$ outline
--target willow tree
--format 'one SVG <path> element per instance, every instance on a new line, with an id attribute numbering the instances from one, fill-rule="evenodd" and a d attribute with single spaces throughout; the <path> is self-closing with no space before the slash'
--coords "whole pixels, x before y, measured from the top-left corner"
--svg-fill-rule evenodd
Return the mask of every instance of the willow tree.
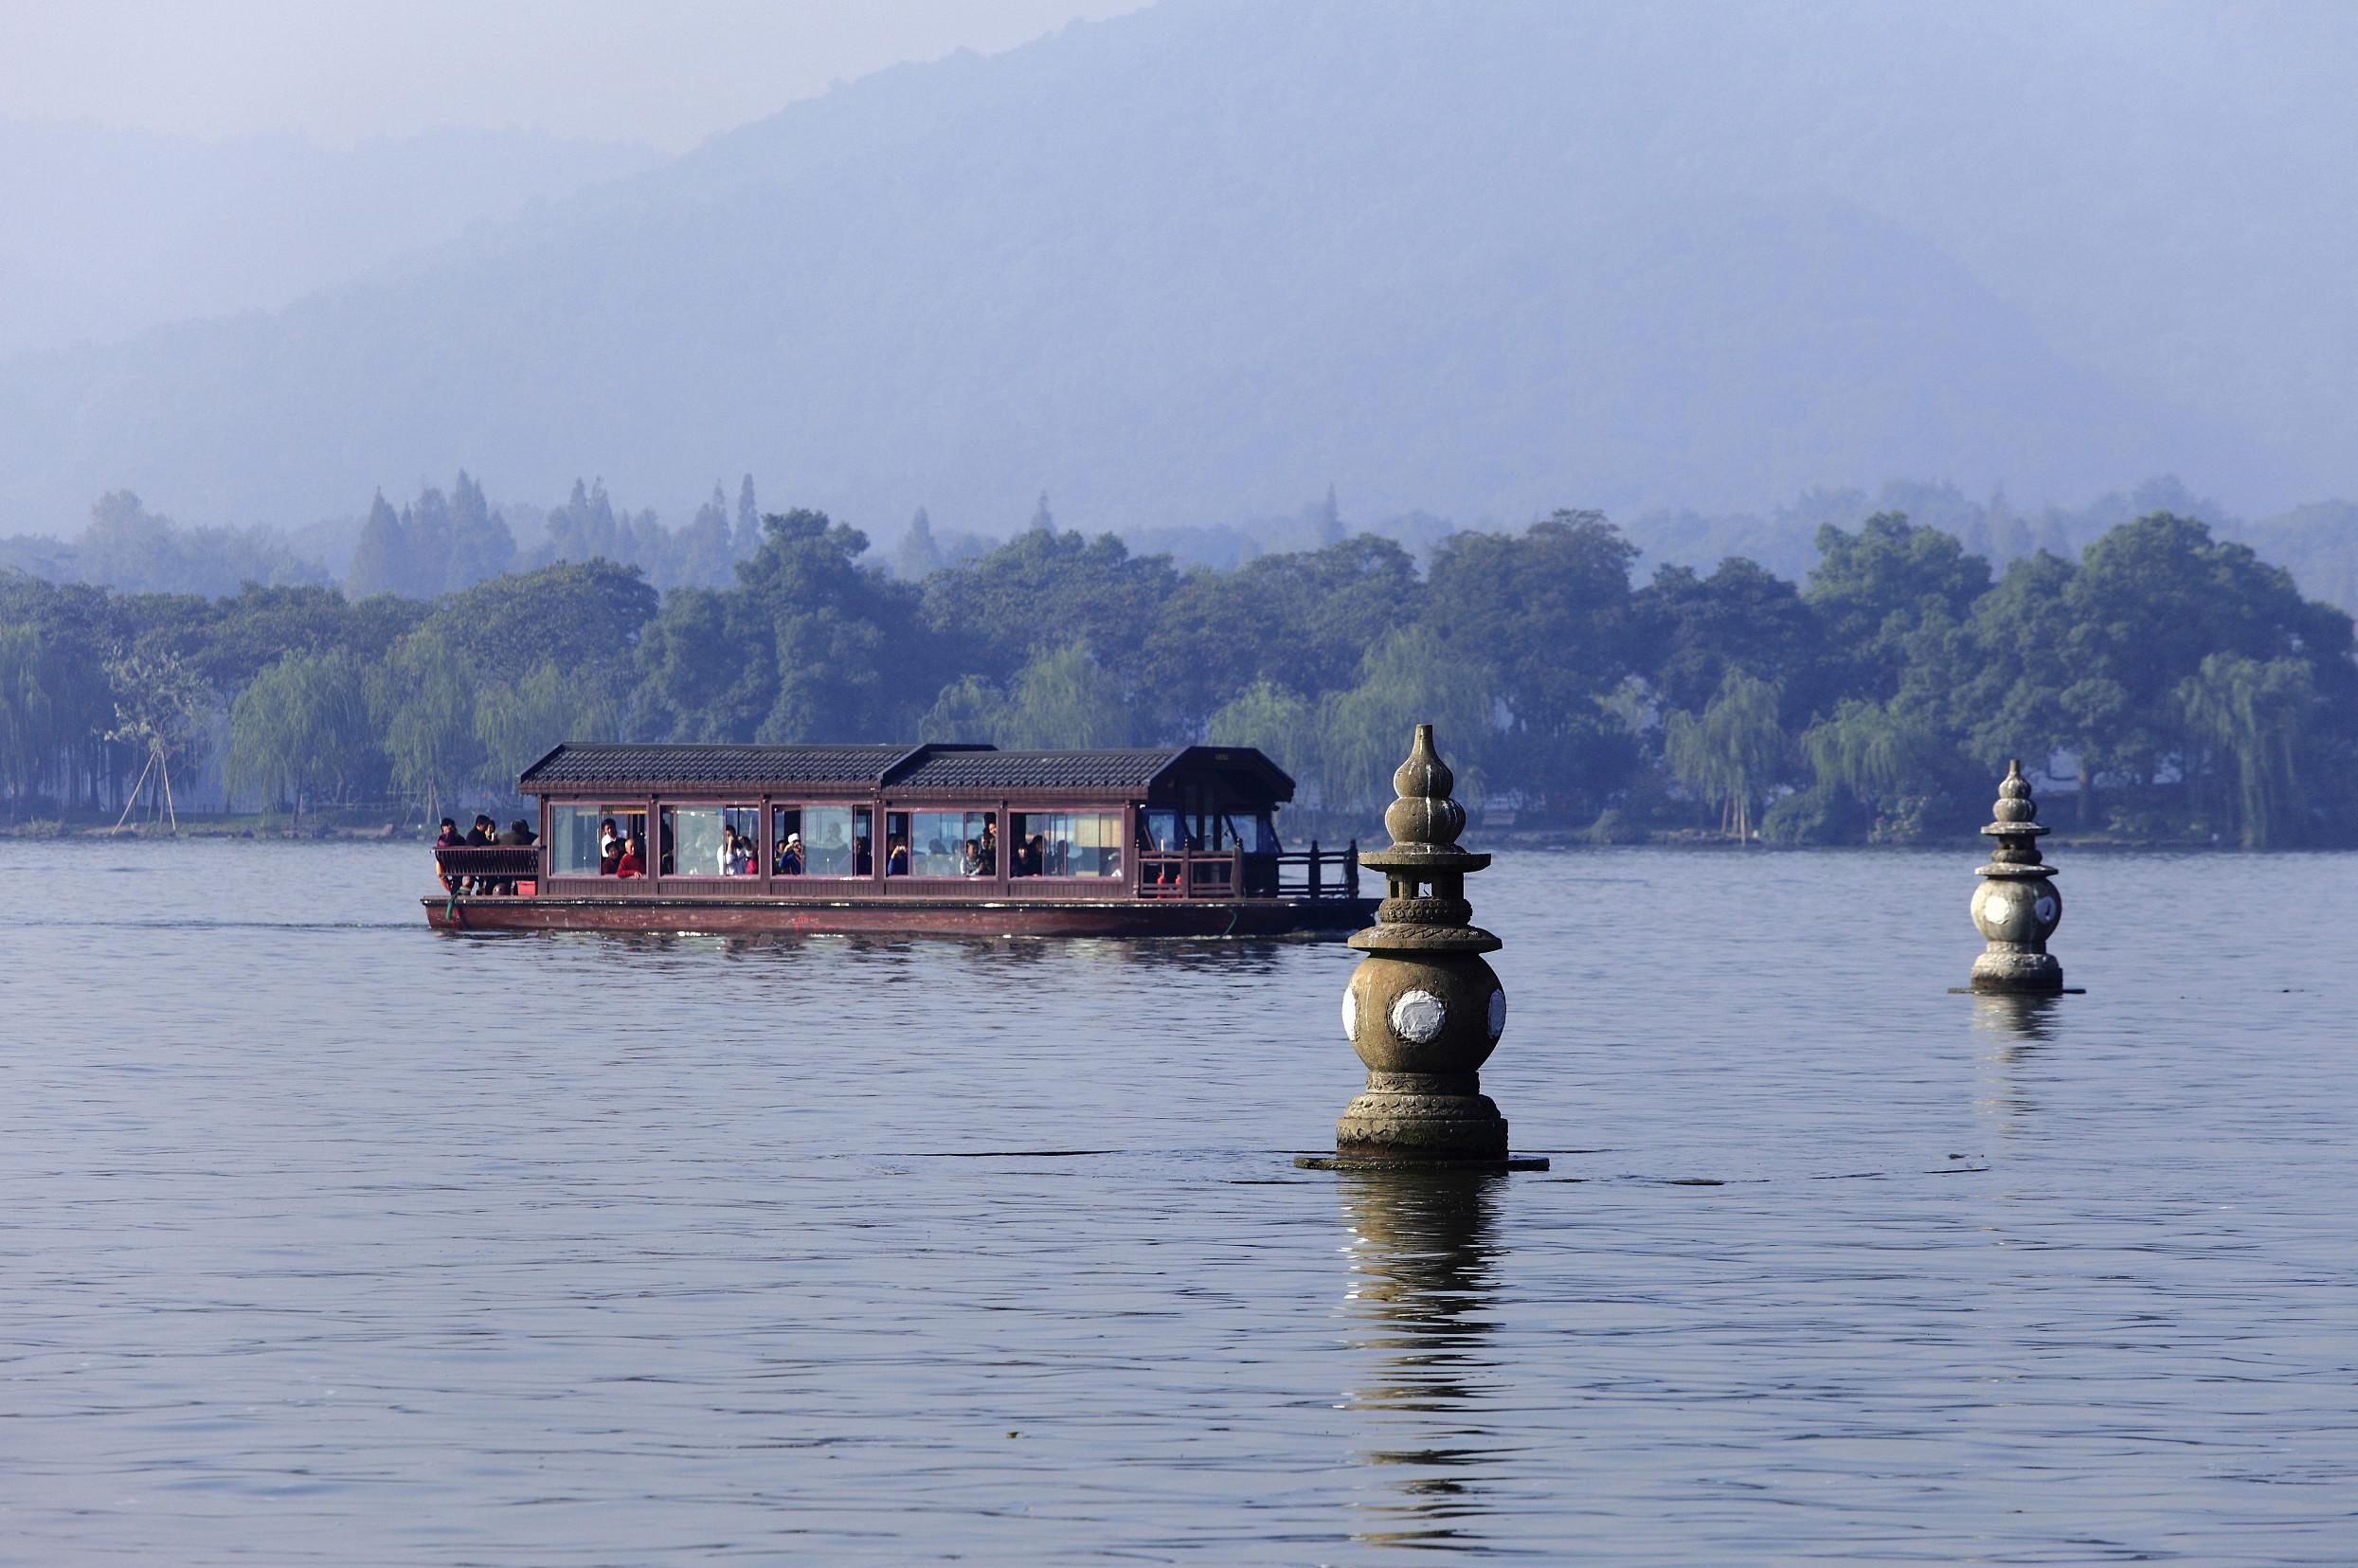
<path id="1" fill-rule="evenodd" d="M 1901 712 L 1899 703 L 1846 698 L 1838 704 L 1832 715 L 1813 723 L 1801 736 L 1801 749 L 1819 784 L 1845 787 L 1854 797 L 1881 807 L 1895 798 L 1923 792 L 1928 782 L 1939 779 L 1950 759 L 1948 743 L 1935 730 Z"/>
<path id="2" fill-rule="evenodd" d="M 371 699 L 395 786 L 420 800 L 429 822 L 439 814 L 442 797 L 477 775 L 484 751 L 476 717 L 477 693 L 466 659 L 442 629 L 430 623 L 402 639 L 372 686 Z"/>
<path id="3" fill-rule="evenodd" d="M 1676 710 L 1666 716 L 1664 727 L 1664 754 L 1675 777 L 1699 799 L 1719 810 L 1721 830 L 1747 843 L 1752 836 L 1754 802 L 1763 797 L 1773 783 L 1788 746 L 1779 717 L 1780 687 L 1731 666 L 1701 715 Z"/>
<path id="4" fill-rule="evenodd" d="M 1459 799 L 1478 802 L 1484 788 L 1484 770 L 1497 732 L 1497 677 L 1491 667 L 1445 643 L 1429 628 L 1421 625 L 1388 635 L 1366 652 L 1356 685 L 1329 695 L 1321 708 L 1316 750 L 1323 799 L 1329 807 L 1379 809 L 1395 797 L 1391 783 L 1418 723 L 1433 723 L 1457 773 Z"/>
<path id="5" fill-rule="evenodd" d="M 258 792 L 266 809 L 274 800 L 287 800 L 298 823 L 307 795 L 343 796 L 368 773 L 374 751 L 374 735 L 360 662 L 348 651 L 337 649 L 315 654 L 292 651 L 262 670 L 232 703 L 225 777 L 232 790 Z"/>
<path id="6" fill-rule="evenodd" d="M 1083 643 L 1074 642 L 1038 654 L 1018 671 L 990 725 L 995 743 L 1017 748 L 1103 748 L 1131 745 L 1135 734 L 1134 716 L 1116 681 Z"/>
<path id="7" fill-rule="evenodd" d="M 1042 651 L 1023 665 L 1003 690 L 983 676 L 968 674 L 945 686 L 917 723 L 917 737 L 924 742 L 983 743 L 1017 748 L 1107 748 L 1133 745 L 1139 725 L 1117 678 L 1097 660 L 1085 643 L 1076 640 Z"/>
<path id="8" fill-rule="evenodd" d="M 1317 769 L 1317 738 L 1316 711 L 1305 698 L 1273 681 L 1256 681 L 1210 715 L 1204 738 L 1209 745 L 1256 748 L 1297 780 L 1310 779 Z"/>
<path id="9" fill-rule="evenodd" d="M 2313 705 L 2313 688 L 2308 665 L 2298 659 L 2281 658 L 2262 662 L 2241 655 L 2214 653 L 2204 658 L 2196 675 L 2182 679 L 2176 694 L 2178 707 L 2198 748 L 2209 753 L 2210 772 L 2232 775 L 2232 785 L 2223 793 L 2242 848 L 2264 848 L 2282 838 L 2285 819 L 2297 817 L 2304 803 L 2295 758 L 2302 727 Z"/>
<path id="10" fill-rule="evenodd" d="M 503 795 L 513 791 L 523 769 L 562 741 L 610 739 L 617 728 L 613 706 L 600 684 L 569 676 L 552 660 L 543 659 L 518 681 L 488 684 L 475 695 L 474 731 L 480 749 L 479 783 Z"/>

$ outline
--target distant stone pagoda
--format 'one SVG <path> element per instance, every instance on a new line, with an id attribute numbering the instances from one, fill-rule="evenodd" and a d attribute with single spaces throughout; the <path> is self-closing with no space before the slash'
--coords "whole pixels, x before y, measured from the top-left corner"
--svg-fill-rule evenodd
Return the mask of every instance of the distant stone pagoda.
<path id="1" fill-rule="evenodd" d="M 2046 950 L 2046 942 L 2060 924 L 2062 901 L 2051 879 L 2057 871 L 2043 863 L 2037 840 L 2051 830 L 2039 822 L 2031 787 L 2015 760 L 2000 785 L 1992 821 L 1979 831 L 1998 840 L 1989 863 L 1977 868 L 1982 881 L 1971 897 L 1971 916 L 1989 946 L 1971 966 L 1971 990 L 2011 993 L 2057 993 L 2065 990 L 2061 962 Z"/>
<path id="2" fill-rule="evenodd" d="M 1397 798 L 1384 815 L 1393 844 L 1361 856 L 1359 863 L 1387 876 L 1387 895 L 1377 908 L 1377 924 L 1349 938 L 1366 955 L 1351 978 L 1341 1004 L 1344 1034 L 1368 1070 L 1365 1090 L 1350 1103 L 1338 1124 L 1336 1154 L 1298 1162 L 1316 1168 L 1469 1167 L 1493 1169 L 1545 1168 L 1545 1160 L 1509 1158 L 1507 1122 L 1479 1086 L 1479 1069 L 1497 1046 L 1507 1014 L 1503 986 L 1483 955 L 1503 946 L 1499 938 L 1472 925 L 1464 878 L 1487 867 L 1490 856 L 1458 847 L 1466 812 L 1451 796 L 1454 777 L 1434 750 L 1432 726 L 1418 725 L 1410 756 L 1393 778 Z"/>

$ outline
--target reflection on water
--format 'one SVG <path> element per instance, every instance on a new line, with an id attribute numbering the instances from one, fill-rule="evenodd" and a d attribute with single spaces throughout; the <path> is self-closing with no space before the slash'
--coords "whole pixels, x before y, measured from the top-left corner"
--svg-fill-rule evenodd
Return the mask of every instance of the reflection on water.
<path id="1" fill-rule="evenodd" d="M 546 944 L 613 954 L 720 952 L 733 957 L 770 956 L 781 962 L 920 958 L 932 964 L 950 954 L 1004 967 L 1027 967 L 1050 962 L 1233 975 L 1272 973 L 1288 953 L 1332 941 L 1331 937 L 1227 939 L 1128 937 L 1085 938 L 967 935 L 911 938 L 870 933 L 697 933 L 645 931 L 440 931 L 445 942 L 495 945 Z"/>
<path id="2" fill-rule="evenodd" d="M 1484 1408 L 1506 1372 L 1487 1357 L 1496 1293 L 1494 1208 L 1503 1177 L 1491 1174 L 1384 1172 L 1345 1175 L 1342 1187 L 1351 1281 L 1344 1299 L 1352 1328 L 1348 1337 L 1365 1381 L 1346 1394 L 1345 1408 L 1371 1413 L 1366 1435 L 1375 1445 L 1356 1451 L 1365 1465 L 1401 1469 L 1381 1474 L 1382 1491 L 1359 1506 L 1375 1517 L 1353 1533 L 1359 1541 L 1390 1546 L 1468 1549 L 1481 1544 L 1474 1525 L 1484 1512 L 1480 1467 L 1497 1454 L 1484 1428 Z"/>
<path id="3" fill-rule="evenodd" d="M 1972 997 L 1974 1028 L 1983 1034 L 2017 1041 L 2045 1041 L 2054 1037 L 2058 1010 L 2066 999 L 2057 995 L 2014 995 L 1978 992 Z"/>
<path id="4" fill-rule="evenodd" d="M 2055 995 L 2017 995 L 1980 992 L 1973 997 L 1972 1028 L 1983 1045 L 1977 1105 L 2001 1138 L 2020 1133 L 2024 1121 L 2041 1108 L 2033 1094 L 2035 1058 L 2056 1038 L 2065 997 Z"/>

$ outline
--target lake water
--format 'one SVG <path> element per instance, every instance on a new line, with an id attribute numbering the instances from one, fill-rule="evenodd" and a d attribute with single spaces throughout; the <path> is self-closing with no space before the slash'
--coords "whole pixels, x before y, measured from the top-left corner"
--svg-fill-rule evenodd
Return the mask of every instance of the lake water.
<path id="1" fill-rule="evenodd" d="M 1420 1181 L 1300 1172 L 1360 1078 L 1336 1017 L 1353 954 L 1339 946 L 434 936 L 419 917 L 425 853 L 401 845 L 1 842 L 0 978 L 0 1561 L 32 1563 L 1375 1563 L 1487 1557 L 1644 1563 L 1858 1561 L 2319 1563 L 2358 1553 L 2358 856 L 2062 856 L 2067 997 L 2023 1008 L 1952 994 L 1980 945 L 1965 915 L 1977 845 L 1939 855 L 1620 851 L 1509 854 L 1470 886 L 1513 1007 L 1486 1084 L 1548 1174 Z"/>

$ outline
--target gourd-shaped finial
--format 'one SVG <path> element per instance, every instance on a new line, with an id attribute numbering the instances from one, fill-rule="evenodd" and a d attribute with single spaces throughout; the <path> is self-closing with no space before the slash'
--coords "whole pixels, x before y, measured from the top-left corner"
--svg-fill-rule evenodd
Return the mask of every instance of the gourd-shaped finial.
<path id="1" fill-rule="evenodd" d="M 1395 848 L 1454 848 L 1467 821 L 1464 808 L 1452 797 L 1455 777 L 1434 749 L 1431 724 L 1415 725 L 1411 753 L 1393 776 L 1396 800 L 1385 810 L 1384 821 Z"/>

